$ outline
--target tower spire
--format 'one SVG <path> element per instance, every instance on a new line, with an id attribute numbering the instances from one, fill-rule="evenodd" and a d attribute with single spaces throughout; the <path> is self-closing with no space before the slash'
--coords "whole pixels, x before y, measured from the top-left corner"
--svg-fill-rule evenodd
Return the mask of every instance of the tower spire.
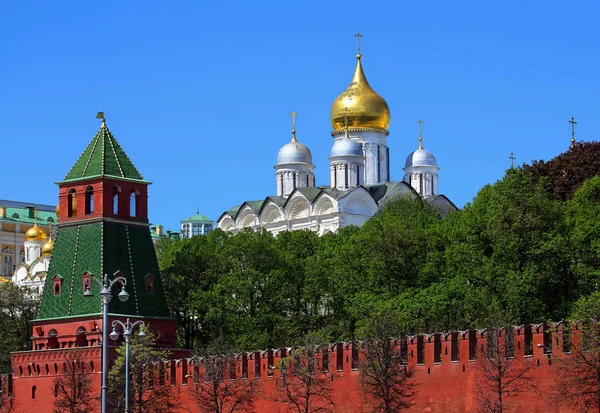
<path id="1" fill-rule="evenodd" d="M 417 148 L 423 150 L 422 139 L 423 141 L 422 134 L 422 125 L 425 123 L 420 119 L 416 121 L 419 125 L 419 148 Z"/>
<path id="2" fill-rule="evenodd" d="M 105 124 L 106 120 L 105 119 L 104 112 L 102 111 L 97 113 L 96 118 L 101 119 L 102 119 L 102 122 L 101 127 L 105 127 L 106 126 Z"/>
<path id="3" fill-rule="evenodd" d="M 569 119 L 569 123 L 571 123 L 571 127 L 572 131 L 571 136 L 572 134 L 571 143 L 571 148 L 572 150 L 575 146 L 575 126 L 577 123 L 574 118 L 573 116 L 570 121 Z"/>
<path id="4" fill-rule="evenodd" d="M 297 115 L 293 110 L 290 115 L 291 115 L 292 121 L 292 142 L 297 142 L 296 136 L 295 119 Z"/>

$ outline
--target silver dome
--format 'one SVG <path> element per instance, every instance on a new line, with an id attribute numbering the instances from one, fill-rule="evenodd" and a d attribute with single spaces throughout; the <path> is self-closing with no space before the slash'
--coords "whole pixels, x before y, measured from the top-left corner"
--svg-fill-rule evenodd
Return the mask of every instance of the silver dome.
<path id="1" fill-rule="evenodd" d="M 304 145 L 298 142 L 294 142 L 292 141 L 282 146 L 278 153 L 277 160 L 277 164 L 300 163 L 305 163 L 312 164 L 312 155 L 309 149 Z"/>
<path id="2" fill-rule="evenodd" d="M 433 154 L 426 150 L 422 149 L 417 149 L 408 156 L 406 160 L 405 167 L 426 166 L 432 166 L 437 167 L 437 163 L 436 159 Z"/>
<path id="3" fill-rule="evenodd" d="M 362 147 L 359 143 L 352 140 L 346 137 L 336 140 L 332 148 L 330 153 L 330 157 L 363 156 L 363 152 Z"/>

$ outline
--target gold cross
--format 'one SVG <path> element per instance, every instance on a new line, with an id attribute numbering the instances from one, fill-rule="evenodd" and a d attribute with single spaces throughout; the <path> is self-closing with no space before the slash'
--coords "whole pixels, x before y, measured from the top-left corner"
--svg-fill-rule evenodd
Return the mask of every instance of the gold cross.
<path id="1" fill-rule="evenodd" d="M 38 211 L 37 209 L 34 209 L 34 226 L 36 226 L 37 225 Z"/>
<path id="2" fill-rule="evenodd" d="M 575 126 L 577 123 L 574 119 L 574 117 L 572 117 L 570 121 L 569 119 L 569 123 L 571 123 L 572 133 L 571 144 L 571 148 L 574 148 L 575 144 L 575 137 L 574 139 L 575 131 Z"/>
<path id="3" fill-rule="evenodd" d="M 358 32 L 353 36 L 357 37 L 358 49 L 358 54 L 360 54 L 360 40 L 363 36 Z"/>
<path id="4" fill-rule="evenodd" d="M 416 121 L 419 125 L 419 149 L 423 149 L 422 144 L 422 125 L 425 123 L 420 119 Z"/>
<path id="5" fill-rule="evenodd" d="M 509 157 L 510 160 L 511 158 L 511 168 L 514 168 L 514 161 L 516 158 L 515 159 L 514 155 L 512 151 Z"/>

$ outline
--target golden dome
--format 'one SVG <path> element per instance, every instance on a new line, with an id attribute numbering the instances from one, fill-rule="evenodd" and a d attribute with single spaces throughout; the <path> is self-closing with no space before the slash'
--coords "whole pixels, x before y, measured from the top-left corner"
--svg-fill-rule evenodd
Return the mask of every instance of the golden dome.
<path id="1" fill-rule="evenodd" d="M 54 243 L 52 239 L 51 238 L 42 246 L 41 253 L 42 251 L 42 256 L 51 256 L 53 251 Z"/>
<path id="2" fill-rule="evenodd" d="M 357 54 L 357 64 L 353 78 L 347 89 L 337 97 L 332 106 L 330 114 L 332 126 L 334 130 L 340 130 L 345 128 L 345 113 L 344 109 L 348 108 L 348 128 L 371 128 L 387 130 L 391 117 L 389 108 L 385 100 L 374 91 L 370 86 L 363 71 L 361 63 L 361 55 Z"/>
<path id="3" fill-rule="evenodd" d="M 27 241 L 42 240 L 46 240 L 47 236 L 43 230 L 35 224 L 34 225 L 34 226 L 25 232 L 25 237 Z"/>

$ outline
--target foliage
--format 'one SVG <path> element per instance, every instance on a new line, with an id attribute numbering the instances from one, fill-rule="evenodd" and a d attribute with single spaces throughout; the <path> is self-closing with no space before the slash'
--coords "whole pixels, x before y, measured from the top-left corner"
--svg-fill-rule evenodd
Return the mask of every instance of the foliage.
<path id="1" fill-rule="evenodd" d="M 152 331 L 146 330 L 147 336 L 141 339 L 136 333 L 131 337 L 130 350 L 130 384 L 129 393 L 130 397 L 129 408 L 132 413 L 164 413 L 179 411 L 178 400 L 171 386 L 165 386 L 164 363 L 170 351 L 155 348 L 156 339 Z M 124 411 L 126 346 L 123 342 L 117 350 L 117 358 L 113 367 L 109 373 L 109 401 L 112 411 Z"/>
<path id="2" fill-rule="evenodd" d="M 542 160 L 538 161 L 533 161 L 531 165 L 524 164 L 523 169 L 533 177 L 534 183 L 545 177 L 549 178 L 555 198 L 563 201 L 571 199 L 580 186 L 587 180 L 599 174 L 600 174 L 600 142 L 590 141 L 592 142 L 577 142 L 574 147 L 559 155 L 547 162 Z"/>
<path id="3" fill-rule="evenodd" d="M 94 393 L 93 384 L 93 376 L 86 370 L 86 363 L 75 355 L 70 355 L 65 360 L 65 368 L 61 375 L 57 376 L 53 383 L 55 396 L 53 413 L 86 413 L 95 409 L 97 398 Z"/>
<path id="4" fill-rule="evenodd" d="M 294 349 L 292 354 L 280 360 L 278 367 L 280 371 L 280 376 L 277 382 L 277 392 L 274 400 L 287 406 L 287 411 L 301 413 L 334 413 L 334 405 L 331 395 L 332 388 L 330 376 L 326 375 L 319 369 L 317 361 L 319 346 L 309 342 L 300 348 Z"/>
<path id="5" fill-rule="evenodd" d="M 0 377 L 0 413 L 7 413 L 11 411 L 12 405 L 12 396 L 9 391 L 9 374 L 2 374 Z"/>
<path id="6" fill-rule="evenodd" d="M 37 316 L 38 307 L 38 303 L 30 299 L 30 291 L 26 288 L 20 287 L 12 283 L 0 283 L 0 330 L 3 334 L 0 334 L 0 373 L 6 373 L 10 372 L 10 353 L 16 351 L 31 350 L 31 333 L 29 322 Z"/>
<path id="7" fill-rule="evenodd" d="M 367 333 L 368 338 L 364 344 L 364 359 L 359 363 L 361 375 L 361 382 L 364 394 L 371 412 L 394 413 L 409 408 L 415 395 L 413 377 L 413 370 L 407 365 L 406 355 L 402 355 L 392 337 L 404 337 L 398 326 L 397 319 L 392 312 L 380 315 L 371 322 L 371 326 Z"/>
<path id="8" fill-rule="evenodd" d="M 381 210 L 360 228 L 350 226 L 320 237 L 310 230 L 282 232 L 274 236 L 265 230 L 245 231 L 232 235 L 217 230 L 204 237 L 181 240 L 169 240 L 158 246 L 158 256 L 165 279 L 171 308 L 179 323 L 185 347 L 206 348 L 222 335 L 228 336 L 234 348 L 245 351 L 298 345 L 306 335 L 318 335 L 322 342 L 355 341 L 368 337 L 369 322 L 386 308 L 395 308 L 402 314 L 401 331 L 411 334 L 481 328 L 499 307 L 504 310 L 505 322 L 512 324 L 536 323 L 567 318 L 580 299 L 600 290 L 600 177 L 591 177 L 599 156 L 592 159 L 584 151 L 594 152 L 600 144 L 584 143 L 549 162 L 508 170 L 502 179 L 481 189 L 475 198 L 460 211 L 442 216 L 439 211 L 424 201 L 403 196 L 387 201 Z M 557 197 L 557 188 L 567 185 L 573 194 Z M 560 181 L 558 170 L 567 170 L 574 180 Z"/>

